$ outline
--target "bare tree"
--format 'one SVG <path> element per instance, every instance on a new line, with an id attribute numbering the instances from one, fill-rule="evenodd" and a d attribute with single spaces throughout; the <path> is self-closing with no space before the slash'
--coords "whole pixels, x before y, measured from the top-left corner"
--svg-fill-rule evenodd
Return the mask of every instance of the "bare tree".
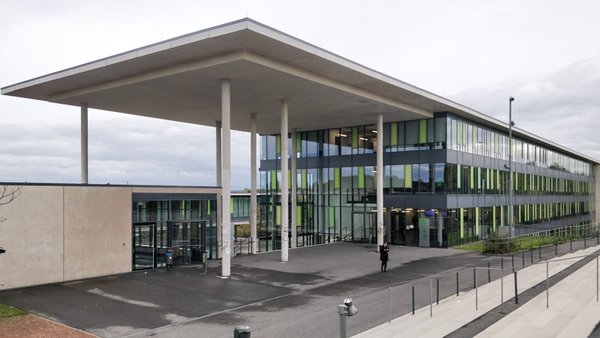
<path id="1" fill-rule="evenodd" d="M 2 185 L 0 188 L 0 207 L 9 204 L 21 195 L 22 186 L 11 187 L 7 185 Z M 0 217 L 0 222 L 6 221 L 6 218 L 2 217 Z"/>

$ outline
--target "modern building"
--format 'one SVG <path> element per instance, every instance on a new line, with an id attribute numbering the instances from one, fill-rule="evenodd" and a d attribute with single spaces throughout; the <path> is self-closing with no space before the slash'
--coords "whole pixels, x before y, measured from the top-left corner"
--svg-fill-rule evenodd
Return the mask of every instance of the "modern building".
<path id="1" fill-rule="evenodd" d="M 0 211 L 6 214 L 4 246 L 8 251 L 0 257 L 0 270 L 11 278 L 0 282 L 0 289 L 91 277 L 165 265 L 167 249 L 172 249 L 181 263 L 195 263 L 206 250 L 209 257 L 222 259 L 222 276 L 230 276 L 230 259 L 235 253 L 235 199 L 231 200 L 231 129 L 250 132 L 251 193 L 241 198 L 249 215 L 249 252 L 281 250 L 281 262 L 289 261 L 289 248 L 348 240 L 411 245 L 445 247 L 485 237 L 510 225 L 511 204 L 517 233 L 561 225 L 596 222 L 600 199 L 600 162 L 517 128 L 512 128 L 513 144 L 509 142 L 507 124 L 459 104 L 363 66 L 254 21 L 245 18 L 2 88 L 2 94 L 73 106 L 81 111 L 81 184 L 10 184 L 23 187 L 20 197 Z M 215 127 L 217 176 L 214 187 L 191 187 L 101 186 L 88 184 L 88 109 L 104 110 Z M 510 199 L 507 166 L 512 161 L 514 200 Z M 259 172 L 257 136 L 261 135 Z"/>

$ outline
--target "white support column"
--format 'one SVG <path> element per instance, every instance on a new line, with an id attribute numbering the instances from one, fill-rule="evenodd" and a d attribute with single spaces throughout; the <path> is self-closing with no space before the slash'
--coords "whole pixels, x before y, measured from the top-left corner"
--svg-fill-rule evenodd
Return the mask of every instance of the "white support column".
<path id="1" fill-rule="evenodd" d="M 297 245 L 297 194 L 297 148 L 296 129 L 292 129 L 291 132 L 292 141 L 291 148 L 292 146 L 291 155 L 291 216 L 291 247 L 296 249 Z"/>
<path id="2" fill-rule="evenodd" d="M 231 108 L 230 89 L 230 83 L 229 79 L 221 79 L 222 110 L 222 217 L 222 231 L 221 231 L 223 247 L 222 266 L 222 277 L 230 277 L 231 252 L 230 241 L 231 220 L 230 205 L 230 195 L 231 191 L 230 182 L 231 178 L 230 165 L 230 128 L 231 124 L 230 115 Z"/>
<path id="3" fill-rule="evenodd" d="M 88 175 L 88 106 L 84 102 L 81 106 L 81 142 L 81 184 L 89 184 Z"/>
<path id="4" fill-rule="evenodd" d="M 216 186 L 222 186 L 222 136 L 221 134 L 222 130 L 222 126 L 221 121 L 216 121 L 216 162 Z M 216 220 L 217 244 L 217 253 L 216 251 L 217 258 L 222 258 L 222 238 L 221 234 L 222 228 L 222 195 L 217 197 L 216 214 L 217 219 Z"/>
<path id="5" fill-rule="evenodd" d="M 281 179 L 280 189 L 281 213 L 281 262 L 288 262 L 288 251 L 289 241 L 288 236 L 289 232 L 288 207 L 288 131 L 288 103 L 286 99 L 281 99 L 281 131 L 280 129 L 281 136 Z"/>
<path id="6" fill-rule="evenodd" d="M 384 175 L 383 168 L 384 170 L 383 161 L 383 114 L 378 112 L 377 119 L 377 145 L 376 149 L 377 153 L 377 169 L 376 182 L 377 216 L 377 241 L 378 249 L 383 243 L 384 228 L 383 195 L 383 181 Z"/>
<path id="7" fill-rule="evenodd" d="M 253 255 L 258 253 L 257 230 L 257 142 L 256 119 L 256 113 L 251 113 L 251 123 L 250 127 L 251 131 L 251 209 L 250 207 L 251 213 L 250 217 L 251 231 L 252 251 Z"/>

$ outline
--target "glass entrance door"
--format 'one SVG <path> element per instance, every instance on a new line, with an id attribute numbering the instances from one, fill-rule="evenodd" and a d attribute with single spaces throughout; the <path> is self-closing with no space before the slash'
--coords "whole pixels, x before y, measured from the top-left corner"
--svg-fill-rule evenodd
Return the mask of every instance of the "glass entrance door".
<path id="1" fill-rule="evenodd" d="M 133 225 L 133 260 L 134 270 L 154 268 L 156 263 L 156 223 L 142 223 Z"/>
<path id="2" fill-rule="evenodd" d="M 173 248 L 174 260 L 175 264 L 193 264 L 202 263 L 202 255 L 206 248 L 206 221 L 186 221 L 184 222 L 169 222 L 171 246 Z"/>

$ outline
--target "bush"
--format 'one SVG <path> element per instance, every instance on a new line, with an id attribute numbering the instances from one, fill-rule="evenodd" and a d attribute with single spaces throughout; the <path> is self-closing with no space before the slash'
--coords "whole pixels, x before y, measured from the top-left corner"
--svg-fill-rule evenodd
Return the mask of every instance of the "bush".
<path id="1" fill-rule="evenodd" d="M 484 247 L 484 253 L 499 254 L 504 254 L 514 252 L 518 250 L 518 245 L 514 241 L 510 240 L 507 236 L 503 236 L 496 234 L 492 234 L 486 239 Z"/>

